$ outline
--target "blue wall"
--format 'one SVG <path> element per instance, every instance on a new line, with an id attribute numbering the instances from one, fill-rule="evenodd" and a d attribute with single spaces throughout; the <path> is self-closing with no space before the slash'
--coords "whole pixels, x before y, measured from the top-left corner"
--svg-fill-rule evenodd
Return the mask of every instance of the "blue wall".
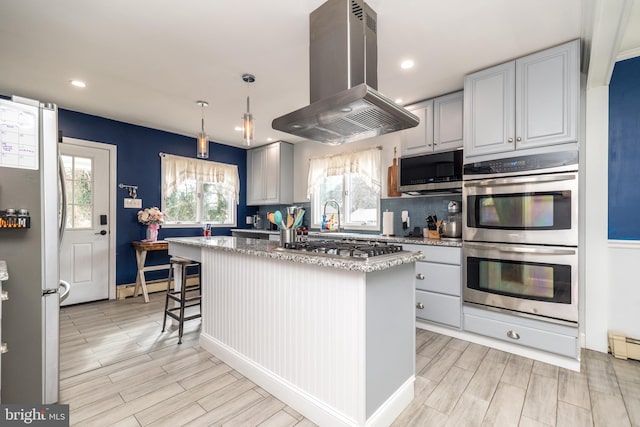
<path id="1" fill-rule="evenodd" d="M 620 240 L 640 240 L 640 221 L 638 217 L 640 209 L 640 56 L 616 63 L 609 88 L 609 154 L 608 177 L 608 215 L 609 221 L 608 238 Z"/>
<path id="2" fill-rule="evenodd" d="M 188 137 L 71 111 L 59 109 L 59 128 L 65 137 L 69 137 L 115 145 L 117 146 L 117 178 L 116 182 L 138 186 L 138 197 L 143 200 L 143 207 L 161 206 L 161 159 L 157 153 L 161 152 L 195 158 L 196 141 L 194 137 Z M 131 246 L 131 241 L 145 239 L 145 227 L 137 222 L 137 209 L 123 209 L 123 199 L 129 196 L 124 189 L 118 189 L 116 199 L 117 213 L 116 226 L 111 228 L 116 234 L 116 284 L 127 284 L 135 282 L 137 269 L 134 250 Z M 209 160 L 237 165 L 241 182 L 240 195 L 240 202 L 237 213 L 238 225 L 244 228 L 244 217 L 255 213 L 255 208 L 246 208 L 246 150 L 215 143 L 210 143 L 209 151 L 210 155 Z M 159 238 L 202 235 L 202 228 L 160 228 Z M 167 254 L 162 252 L 149 252 L 147 265 L 167 263 Z M 230 228 L 213 228 L 212 235 L 230 235 Z M 152 279 L 166 276 L 166 272 L 149 272 L 146 277 Z"/>

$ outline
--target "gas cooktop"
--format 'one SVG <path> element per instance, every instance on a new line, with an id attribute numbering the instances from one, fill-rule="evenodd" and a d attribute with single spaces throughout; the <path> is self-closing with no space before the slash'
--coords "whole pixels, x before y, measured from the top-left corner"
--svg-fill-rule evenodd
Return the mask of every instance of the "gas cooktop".
<path id="1" fill-rule="evenodd" d="M 305 241 L 286 243 L 284 249 L 299 252 L 310 252 L 314 254 L 325 255 L 331 255 L 339 257 L 357 259 L 368 259 L 374 257 L 385 255 L 389 255 L 403 251 L 402 246 L 394 244 L 388 244 L 383 242 L 320 240 L 312 240 L 310 241 Z"/>

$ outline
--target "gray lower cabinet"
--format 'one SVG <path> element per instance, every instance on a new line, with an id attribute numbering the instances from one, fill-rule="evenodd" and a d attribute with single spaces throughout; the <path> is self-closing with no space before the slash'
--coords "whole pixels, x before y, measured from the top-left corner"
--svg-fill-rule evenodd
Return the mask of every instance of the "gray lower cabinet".
<path id="1" fill-rule="evenodd" d="M 504 341 L 570 357 L 574 359 L 578 357 L 578 328 L 507 314 L 464 305 L 464 330 L 470 332 Z"/>
<path id="2" fill-rule="evenodd" d="M 417 320 L 424 320 L 461 329 L 461 248 L 455 247 L 420 245 L 403 245 L 405 250 L 416 251 L 422 251 L 425 255 L 424 260 L 416 262 L 415 273 L 416 301 L 416 316 Z"/>

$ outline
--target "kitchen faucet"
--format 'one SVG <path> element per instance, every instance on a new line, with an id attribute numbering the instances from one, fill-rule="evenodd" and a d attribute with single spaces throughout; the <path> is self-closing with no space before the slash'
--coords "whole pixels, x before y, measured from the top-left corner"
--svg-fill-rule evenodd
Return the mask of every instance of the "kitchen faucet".
<path id="1" fill-rule="evenodd" d="M 341 223 L 340 222 L 340 207 L 337 201 L 332 199 L 326 201 L 323 208 L 323 215 L 326 219 L 326 208 L 328 204 L 334 204 L 337 209 L 338 221 L 338 225 L 337 232 L 340 232 Z"/>

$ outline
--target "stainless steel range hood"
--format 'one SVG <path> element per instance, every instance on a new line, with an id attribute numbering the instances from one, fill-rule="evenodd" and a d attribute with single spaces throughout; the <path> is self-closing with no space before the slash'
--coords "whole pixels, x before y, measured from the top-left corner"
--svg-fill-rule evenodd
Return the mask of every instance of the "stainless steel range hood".
<path id="1" fill-rule="evenodd" d="M 273 120 L 272 125 L 274 129 L 312 140 L 333 144 L 339 144 L 389 133 L 419 125 L 419 118 L 376 91 L 377 87 L 377 15 L 363 0 L 329 0 L 310 14 L 310 105 Z"/>

